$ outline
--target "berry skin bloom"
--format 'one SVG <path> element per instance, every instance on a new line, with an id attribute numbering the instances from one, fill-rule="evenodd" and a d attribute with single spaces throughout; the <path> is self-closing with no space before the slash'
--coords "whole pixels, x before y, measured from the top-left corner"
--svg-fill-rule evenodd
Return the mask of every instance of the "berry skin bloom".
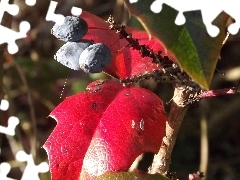
<path id="1" fill-rule="evenodd" d="M 79 59 L 79 63 L 80 67 L 84 72 L 89 73 L 98 73 L 102 71 L 107 67 L 108 67 L 111 61 L 111 57 L 112 58 L 110 49 L 105 45 L 101 43 L 97 43 L 92 45 L 91 45 L 84 50 L 81 54 Z"/>
<path id="2" fill-rule="evenodd" d="M 81 53 L 88 47 L 93 44 L 93 42 L 89 40 L 86 40 L 82 39 L 81 41 L 77 42 L 68 42 L 65 44 L 59 49 L 54 57 L 55 59 L 56 60 L 65 66 L 71 69 L 76 70 L 80 70 L 79 59 Z"/>
<path id="3" fill-rule="evenodd" d="M 66 16 L 62 25 L 55 24 L 52 29 L 51 32 L 55 37 L 66 42 L 68 41 L 73 42 L 77 42 L 81 39 L 87 34 L 88 30 L 88 26 L 87 22 L 83 19 L 79 17 L 73 16 Z"/>

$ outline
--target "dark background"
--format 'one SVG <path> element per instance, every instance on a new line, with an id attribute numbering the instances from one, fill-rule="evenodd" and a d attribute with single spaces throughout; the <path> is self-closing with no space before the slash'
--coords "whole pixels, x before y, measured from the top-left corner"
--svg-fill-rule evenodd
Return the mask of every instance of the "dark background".
<path id="1" fill-rule="evenodd" d="M 42 146 L 52 131 L 56 124 L 54 120 L 47 118 L 52 109 L 62 101 L 67 96 L 83 91 L 88 84 L 95 79 L 104 78 L 110 78 L 101 73 L 89 75 L 83 72 L 70 70 L 66 67 L 55 61 L 53 57 L 55 53 L 63 43 L 50 34 L 50 30 L 55 22 L 47 22 L 45 19 L 50 2 L 37 0 L 37 4 L 33 7 L 29 7 L 22 1 L 14 2 L 20 6 L 20 11 L 18 15 L 11 18 L 12 24 L 12 28 L 18 31 L 19 22 L 26 20 L 31 24 L 31 29 L 27 38 L 18 40 L 19 52 L 12 56 L 5 51 L 4 52 L 3 69 L 3 86 L 5 98 L 9 100 L 10 104 L 9 110 L 0 114 L 0 125 L 6 126 L 8 117 L 13 115 L 20 119 L 20 123 L 16 129 L 16 134 L 13 138 L 0 133 L 0 145 L 1 151 L 0 158 L 0 162 L 9 162 L 12 167 L 9 177 L 20 179 L 22 174 L 22 168 L 26 165 L 15 160 L 15 153 L 20 150 L 35 154 L 35 163 L 38 164 L 43 161 L 47 161 L 47 155 Z M 201 153 L 200 149 L 201 135 L 201 122 L 206 122 L 208 130 L 208 143 L 209 147 L 208 162 L 207 179 L 218 180 L 216 179 L 231 180 L 240 179 L 240 95 L 225 96 L 207 99 L 190 108 L 187 113 L 182 124 L 172 157 L 171 172 L 175 172 L 180 179 L 187 179 L 188 174 L 199 171 Z M 223 47 L 221 51 L 221 59 L 218 63 L 211 87 L 211 89 L 216 89 L 235 86 L 239 86 L 240 74 L 240 33 L 234 36 L 230 36 L 227 42 Z M 65 15 L 71 15 L 70 10 L 73 6 L 80 7 L 105 19 L 110 15 L 121 22 L 128 23 L 128 13 L 121 0 L 81 0 L 71 1 L 63 0 L 58 3 L 56 12 Z M 152 80 L 145 80 L 137 84 L 153 91 L 161 97 L 166 103 L 166 109 L 169 110 L 168 103 L 172 97 L 173 91 L 171 84 L 158 84 Z M 147 154 L 144 159 L 139 164 L 139 168 L 146 171 L 153 155 Z M 49 173 L 41 174 L 41 179 L 50 179 Z M 235 77 L 228 73 L 232 73 L 235 69 Z M 130 21 L 133 26 L 135 21 Z M 36 140 L 36 144 L 34 147 L 34 140 Z"/>

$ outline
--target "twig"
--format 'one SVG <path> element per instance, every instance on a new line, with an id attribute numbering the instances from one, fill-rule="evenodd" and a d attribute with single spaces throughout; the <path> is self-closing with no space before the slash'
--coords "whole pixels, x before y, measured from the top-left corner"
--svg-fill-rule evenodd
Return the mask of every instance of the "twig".
<path id="1" fill-rule="evenodd" d="M 112 16 L 111 16 L 105 21 L 109 23 L 109 29 L 114 30 L 115 30 L 120 34 L 120 38 L 123 38 L 127 40 L 129 44 L 129 47 L 131 47 L 136 50 L 137 50 L 141 53 L 142 57 L 146 57 L 147 56 L 152 58 L 153 60 L 153 62 L 163 64 L 166 66 L 169 65 L 167 66 L 171 67 L 173 63 L 174 65 L 173 61 L 169 60 L 170 59 L 166 56 L 162 57 L 161 55 L 161 51 L 158 52 L 158 54 L 154 53 L 152 49 L 151 49 L 145 45 L 140 45 L 138 41 L 138 40 L 132 38 L 131 34 L 128 34 L 125 30 L 125 26 L 123 25 L 118 24 L 120 23 L 115 22 Z"/>
<path id="2" fill-rule="evenodd" d="M 163 67 L 162 70 L 154 71 L 153 73 L 140 75 L 139 76 L 126 79 L 120 81 L 127 83 L 130 82 L 137 82 L 142 79 L 149 78 L 151 77 L 159 81 L 163 81 L 170 82 L 175 84 L 175 89 L 172 103 L 170 113 L 167 120 L 166 125 L 166 135 L 163 139 L 162 144 L 158 153 L 154 158 L 152 165 L 149 169 L 149 173 L 158 173 L 165 174 L 169 170 L 169 166 L 171 162 L 171 156 L 173 148 L 175 144 L 178 132 L 184 116 L 188 108 L 188 99 L 194 99 L 198 96 L 201 91 L 201 89 L 186 73 L 181 71 L 178 65 L 166 57 L 161 57 L 161 52 L 155 53 L 150 48 L 145 45 L 140 45 L 138 40 L 132 38 L 132 36 L 125 31 L 125 26 L 120 25 L 114 21 L 112 17 L 110 16 L 107 21 L 111 30 L 116 30 L 120 34 L 120 38 L 124 38 L 129 42 L 129 46 L 138 51 L 143 57 L 147 56 L 153 59 L 153 63 L 159 63 Z"/>
<path id="3" fill-rule="evenodd" d="M 34 159 L 36 158 L 37 144 L 37 133 L 36 120 L 34 107 L 33 103 L 30 89 L 29 89 L 27 81 L 24 74 L 18 64 L 14 61 L 13 62 L 13 63 L 17 70 L 21 80 L 26 88 L 27 92 L 27 99 L 30 111 L 30 115 L 32 124 L 32 132 L 33 134 L 31 138 L 30 136 L 31 144 L 31 154 L 32 154 Z"/>
<path id="4" fill-rule="evenodd" d="M 156 80 L 162 82 L 181 84 L 185 86 L 185 85 L 193 87 L 197 87 L 197 89 L 201 89 L 199 87 L 185 72 L 181 71 L 181 70 L 177 63 L 175 63 L 166 56 L 163 57 L 161 54 L 162 52 L 160 51 L 156 53 L 150 48 L 148 46 L 140 44 L 139 43 L 137 39 L 132 38 L 132 35 L 126 32 L 125 27 L 125 26 L 115 22 L 112 16 L 110 16 L 107 20 L 106 22 L 109 23 L 109 29 L 114 30 L 118 33 L 119 33 L 120 38 L 123 38 L 128 41 L 129 45 L 127 45 L 135 50 L 138 50 L 142 57 L 147 57 L 145 56 L 152 58 L 153 63 L 157 63 L 163 68 L 160 70 L 155 70 L 154 72 L 145 74 L 141 74 L 141 75 L 125 79 L 120 79 L 120 82 L 124 83 L 137 82 L 142 79 L 154 78 Z"/>
<path id="5" fill-rule="evenodd" d="M 175 85 L 175 89 L 172 103 L 170 113 L 167 120 L 166 125 L 166 135 L 163 139 L 162 144 L 158 153 L 154 158 L 152 165 L 149 169 L 149 173 L 158 173 L 165 174 L 169 170 L 169 166 L 171 163 L 171 156 L 173 148 L 174 147 L 178 132 L 184 116 L 189 106 L 198 102 L 202 99 L 207 98 L 224 95 L 231 94 L 240 94 L 240 87 L 236 88 L 237 87 L 216 90 L 206 91 L 202 91 L 199 85 L 194 82 L 186 73 L 181 71 L 178 65 L 166 57 L 162 57 L 160 52 L 154 53 L 152 49 L 144 45 L 139 44 L 138 39 L 133 39 L 131 35 L 125 31 L 125 26 L 119 24 L 114 21 L 111 15 L 106 22 L 109 23 L 109 28 L 116 31 L 120 36 L 120 38 L 123 38 L 128 41 L 130 48 L 131 46 L 134 50 L 138 50 L 142 57 L 148 57 L 152 58 L 153 62 L 160 64 L 163 68 L 152 73 L 142 74 L 141 75 L 125 79 L 120 79 L 120 82 L 124 83 L 137 82 L 142 79 L 154 78 L 156 81 L 172 83 Z"/>
<path id="6" fill-rule="evenodd" d="M 171 156 L 173 148 L 174 147 L 178 132 L 184 116 L 188 108 L 185 106 L 183 106 L 183 102 L 188 96 L 183 88 L 179 87 L 176 87 L 174 92 L 173 101 L 171 105 L 171 109 L 166 124 L 166 135 L 163 139 L 162 144 L 158 153 L 154 157 L 154 159 L 152 165 L 149 169 L 149 173 L 153 174 L 158 173 L 164 174 L 169 170 L 169 166 L 171 163 Z"/>
<path id="7" fill-rule="evenodd" d="M 201 172 L 205 172 L 205 176 L 204 179 L 206 179 L 208 163 L 209 150 L 208 139 L 208 126 L 206 116 L 204 112 L 203 113 L 200 121 L 201 131 L 201 143 L 200 148 L 201 146 L 200 152 L 201 156 L 200 157 L 200 170 Z"/>

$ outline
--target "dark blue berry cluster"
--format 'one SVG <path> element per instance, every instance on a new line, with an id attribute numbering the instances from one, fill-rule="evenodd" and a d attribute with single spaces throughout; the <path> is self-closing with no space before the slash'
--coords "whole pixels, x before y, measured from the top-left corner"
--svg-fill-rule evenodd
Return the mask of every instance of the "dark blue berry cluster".
<path id="1" fill-rule="evenodd" d="M 105 45 L 101 43 L 94 43 L 93 41 L 85 39 L 81 39 L 88 33 L 88 26 L 87 22 L 83 19 L 79 17 L 73 16 L 66 16 L 62 25 L 55 24 L 52 29 L 52 34 L 59 39 L 66 42 L 57 52 L 55 56 L 56 60 L 67 67 L 76 70 L 80 70 L 81 68 L 84 72 L 91 73 L 97 73 L 103 71 L 110 63 L 112 58 L 110 49 Z"/>

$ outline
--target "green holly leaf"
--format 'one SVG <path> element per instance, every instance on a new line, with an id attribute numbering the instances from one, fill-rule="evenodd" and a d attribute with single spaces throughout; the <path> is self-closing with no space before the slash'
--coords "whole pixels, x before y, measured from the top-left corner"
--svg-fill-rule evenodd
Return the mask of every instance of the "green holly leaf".
<path id="1" fill-rule="evenodd" d="M 192 78 L 200 85 L 207 89 L 208 89 L 211 82 L 214 71 L 220 54 L 220 50 L 223 42 L 226 36 L 225 28 L 229 17 L 226 13 L 222 13 L 214 20 L 213 24 L 217 26 L 220 30 L 220 33 L 214 38 L 210 36 L 207 32 L 205 25 L 203 23 L 202 16 L 200 11 L 191 11 L 184 13 L 187 22 L 183 25 L 179 26 L 174 23 L 178 13 L 179 12 L 167 5 L 163 4 L 162 9 L 160 13 L 153 13 L 150 8 L 153 1 L 145 0 L 138 1 L 137 3 L 129 3 L 129 0 L 125 0 L 130 13 L 138 19 L 151 36 L 155 36 L 157 38 L 164 44 L 167 49 L 173 53 L 180 67 Z"/>

